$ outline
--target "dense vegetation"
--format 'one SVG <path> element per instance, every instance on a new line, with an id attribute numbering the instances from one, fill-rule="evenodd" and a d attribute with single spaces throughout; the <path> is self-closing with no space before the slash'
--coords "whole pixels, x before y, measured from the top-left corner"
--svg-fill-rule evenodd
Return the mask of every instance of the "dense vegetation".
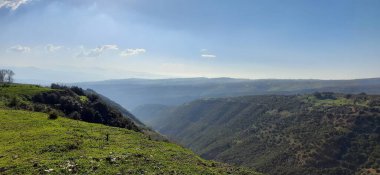
<path id="1" fill-rule="evenodd" d="M 106 125 L 130 129 L 137 131 L 140 130 L 131 119 L 132 115 L 128 116 L 123 114 L 119 111 L 109 105 L 97 95 L 93 93 L 88 93 L 80 88 L 76 87 L 67 87 L 54 84 L 49 88 L 45 88 L 34 85 L 26 85 L 2 84 L 0 92 L 0 97 L 5 106 L 15 109 L 22 109 L 39 112 L 52 113 L 57 113 L 72 119 L 95 123 L 101 123 Z"/>
<path id="2" fill-rule="evenodd" d="M 86 94 L 92 94 L 97 96 L 108 105 L 112 108 L 119 111 L 120 112 L 125 116 L 132 120 L 137 126 L 144 134 L 149 136 L 152 139 L 158 141 L 168 141 L 168 139 L 164 136 L 156 132 L 144 124 L 132 114 L 130 112 L 120 105 L 106 97 L 90 89 L 85 90 Z"/>
<path id="3" fill-rule="evenodd" d="M 98 93 L 95 91 L 91 89 L 86 89 L 86 94 L 92 94 L 97 96 L 108 105 L 112 108 L 117 110 L 121 112 L 124 115 L 131 119 L 134 123 L 140 127 L 144 127 L 145 125 L 131 113 L 123 107 L 117 103 L 113 101 L 107 97 L 103 95 Z"/>
<path id="4" fill-rule="evenodd" d="M 51 89 L 33 85 L 8 84 L 0 86 L 0 174 L 257 174 L 249 169 L 234 167 L 212 161 L 207 161 L 199 157 L 190 151 L 172 143 L 152 140 L 149 135 L 141 132 L 139 128 L 131 124 L 129 119 L 124 117 L 117 110 L 101 101 L 94 93 L 86 94 L 86 92 L 76 87 L 71 88 L 53 85 Z M 118 127 L 105 126 L 101 124 L 113 125 Z M 93 123 L 83 122 L 88 121 Z"/>
<path id="5" fill-rule="evenodd" d="M 186 104 L 171 110 L 164 110 L 153 124 L 154 128 L 178 142 L 200 154 L 204 158 L 217 160 L 239 165 L 253 167 L 262 172 L 273 174 L 354 174 L 380 173 L 380 96 L 362 94 L 356 95 L 349 95 L 329 93 L 316 93 L 312 95 L 271 95 L 199 100 Z"/>

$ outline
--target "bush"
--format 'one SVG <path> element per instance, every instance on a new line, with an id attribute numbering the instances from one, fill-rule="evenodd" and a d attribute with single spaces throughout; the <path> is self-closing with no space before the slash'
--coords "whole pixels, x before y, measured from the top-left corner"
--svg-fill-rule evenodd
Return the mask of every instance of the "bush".
<path id="1" fill-rule="evenodd" d="M 40 104 L 34 104 L 34 111 L 39 112 L 47 112 L 47 110 L 48 110 L 46 105 Z"/>
<path id="2" fill-rule="evenodd" d="M 52 85 L 51 83 L 51 88 L 54 89 L 60 89 L 63 87 L 61 85 L 53 83 Z"/>
<path id="3" fill-rule="evenodd" d="M 20 100 L 16 97 L 12 97 L 8 105 L 10 107 L 18 107 L 20 104 Z"/>
<path id="4" fill-rule="evenodd" d="M 53 120 L 57 119 L 58 118 L 58 114 L 55 112 L 51 112 L 49 115 L 48 119 Z"/>
<path id="5" fill-rule="evenodd" d="M 80 96 L 84 96 L 85 94 L 85 93 L 82 88 L 80 88 L 76 86 L 73 86 L 69 89 L 78 95 Z"/>
<path id="6" fill-rule="evenodd" d="M 318 99 L 322 99 L 322 94 L 320 92 L 317 92 L 313 93 L 314 97 L 316 97 Z"/>
<path id="7" fill-rule="evenodd" d="M 75 111 L 69 115 L 69 117 L 76 120 L 80 120 L 81 118 L 80 112 L 79 114 L 77 111 Z"/>

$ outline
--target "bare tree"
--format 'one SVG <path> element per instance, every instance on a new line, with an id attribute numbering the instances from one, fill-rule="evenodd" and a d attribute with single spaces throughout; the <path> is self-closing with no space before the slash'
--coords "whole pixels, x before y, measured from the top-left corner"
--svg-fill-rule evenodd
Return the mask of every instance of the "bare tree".
<path id="1" fill-rule="evenodd" d="M 13 81 L 13 77 L 15 74 L 12 70 L 6 69 L 1 69 L 0 72 L 0 83 L 12 83 Z"/>
<path id="2" fill-rule="evenodd" d="M 0 83 L 1 83 L 5 82 L 6 72 L 5 70 L 0 70 Z"/>
<path id="3" fill-rule="evenodd" d="M 13 76 L 16 74 L 11 70 L 7 70 L 7 82 L 9 83 L 13 83 Z"/>

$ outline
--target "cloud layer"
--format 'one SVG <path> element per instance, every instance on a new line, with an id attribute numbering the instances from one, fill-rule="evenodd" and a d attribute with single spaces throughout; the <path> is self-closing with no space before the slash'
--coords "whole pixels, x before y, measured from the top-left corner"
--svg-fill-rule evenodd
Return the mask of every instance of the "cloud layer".
<path id="1" fill-rule="evenodd" d="M 96 48 L 92 49 L 91 50 L 86 52 L 87 51 L 83 51 L 77 56 L 80 57 L 98 57 L 102 55 L 105 51 L 110 50 L 117 50 L 119 49 L 117 45 L 103 45 Z"/>
<path id="2" fill-rule="evenodd" d="M 216 55 L 210 54 L 202 54 L 201 57 L 208 58 L 216 58 Z"/>
<path id="3" fill-rule="evenodd" d="M 49 44 L 45 46 L 45 49 L 49 52 L 54 52 L 59 50 L 64 47 L 62 46 L 58 46 L 51 44 Z"/>
<path id="4" fill-rule="evenodd" d="M 13 46 L 8 49 L 10 51 L 19 53 L 23 53 L 30 52 L 31 50 L 31 48 L 29 47 L 18 45 L 14 46 Z"/>
<path id="5" fill-rule="evenodd" d="M 0 8 L 10 8 L 11 10 L 15 10 L 22 5 L 27 3 L 31 0 L 0 0 Z"/>
<path id="6" fill-rule="evenodd" d="M 120 53 L 120 56 L 127 57 L 131 56 L 136 55 L 142 54 L 146 52 L 146 50 L 141 48 L 136 48 L 138 49 L 129 49 L 125 50 Z"/>
<path id="7" fill-rule="evenodd" d="M 217 56 L 213 54 L 210 54 L 208 50 L 206 49 L 201 49 L 201 57 L 206 58 L 216 58 Z"/>

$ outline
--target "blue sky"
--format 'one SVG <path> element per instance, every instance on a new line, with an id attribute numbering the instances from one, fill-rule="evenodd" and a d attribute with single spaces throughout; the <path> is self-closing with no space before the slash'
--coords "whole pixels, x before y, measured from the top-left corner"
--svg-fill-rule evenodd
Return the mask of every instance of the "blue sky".
<path id="1" fill-rule="evenodd" d="M 22 72 L 15 77 L 33 79 L 43 79 L 37 70 L 61 72 L 60 77 L 67 81 L 78 81 L 138 77 L 148 78 L 167 77 L 229 77 L 259 79 L 265 78 L 342 79 L 380 77 L 380 68 L 380 1 L 375 0 L 204 0 L 77 0 L 0 0 L 0 66 L 20 69 L 27 66 L 31 73 Z M 78 72 L 78 76 L 73 78 L 68 72 Z"/>

